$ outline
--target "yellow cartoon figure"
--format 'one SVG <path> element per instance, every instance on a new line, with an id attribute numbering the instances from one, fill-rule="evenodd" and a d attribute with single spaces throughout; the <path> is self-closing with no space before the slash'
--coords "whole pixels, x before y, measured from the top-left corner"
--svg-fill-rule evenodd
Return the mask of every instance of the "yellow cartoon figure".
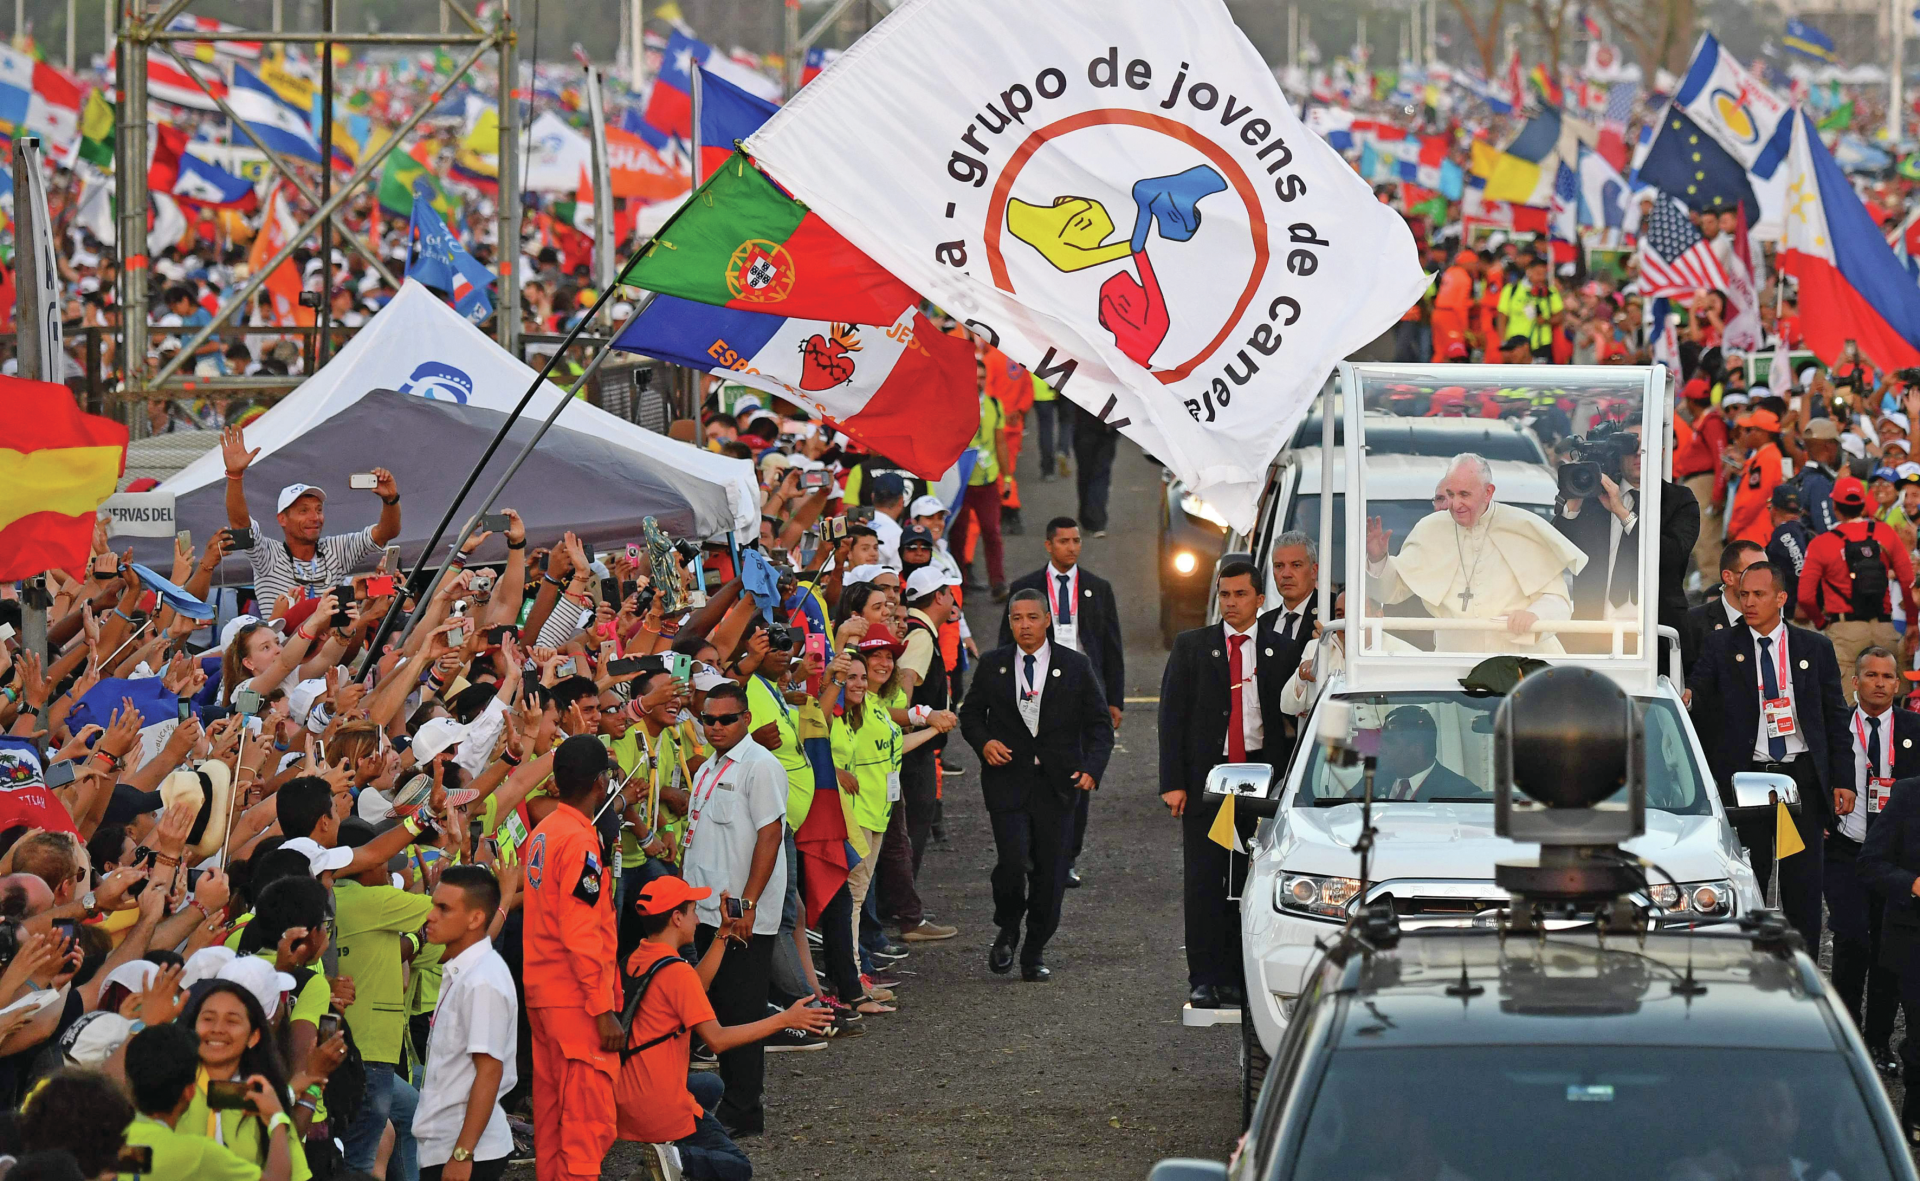
<path id="1" fill-rule="evenodd" d="M 1010 200 L 1007 212 L 1007 227 L 1015 237 L 1036 249 L 1054 267 L 1068 273 L 1127 258 L 1133 250 L 1126 239 L 1107 244 L 1106 240 L 1117 228 L 1101 202 L 1081 197 L 1061 196 L 1050 206 L 1035 205 L 1016 199 Z"/>

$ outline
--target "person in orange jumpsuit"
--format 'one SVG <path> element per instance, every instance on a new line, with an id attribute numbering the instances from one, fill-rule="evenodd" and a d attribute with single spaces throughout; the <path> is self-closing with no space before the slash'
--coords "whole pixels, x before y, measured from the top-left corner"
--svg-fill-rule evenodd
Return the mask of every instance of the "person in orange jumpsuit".
<path id="1" fill-rule="evenodd" d="M 1741 470 L 1727 520 L 1727 541 L 1752 541 L 1763 546 L 1771 539 L 1772 522 L 1768 511 L 1773 490 L 1782 481 L 1782 454 L 1778 445 L 1780 423 L 1772 410 L 1758 409 L 1738 420 L 1740 444 L 1750 452 Z"/>
<path id="2" fill-rule="evenodd" d="M 1434 363 L 1449 361 L 1448 347 L 1455 342 L 1470 344 L 1467 337 L 1471 330 L 1474 308 L 1474 286 L 1480 263 L 1478 256 L 1470 250 L 1462 250 L 1442 274 L 1434 300 L 1431 325 Z"/>
<path id="3" fill-rule="evenodd" d="M 606 748 L 594 736 L 576 735 L 565 740 L 554 753 L 553 781 L 560 804 L 535 828 L 521 857 L 524 868 L 524 986 L 533 1039 L 533 1092 L 537 1181 L 600 1177 L 603 1159 L 616 1137 L 615 1089 L 622 1038 L 618 1019 L 621 1008 L 615 905 L 610 872 L 591 818 L 605 797 L 610 762 Z"/>

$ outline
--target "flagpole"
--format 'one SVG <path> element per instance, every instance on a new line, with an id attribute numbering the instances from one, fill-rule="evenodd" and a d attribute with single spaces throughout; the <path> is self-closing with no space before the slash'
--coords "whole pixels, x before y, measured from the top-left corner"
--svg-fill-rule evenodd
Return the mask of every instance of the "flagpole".
<path id="1" fill-rule="evenodd" d="M 614 272 L 614 245 L 612 231 L 614 220 L 614 199 L 611 191 L 610 164 L 606 132 L 606 118 L 602 76 L 598 70 L 589 67 L 586 79 L 591 129 L 590 140 L 595 198 L 594 226 L 595 257 L 592 271 L 596 287 L 611 286 Z"/>
<path id="2" fill-rule="evenodd" d="M 440 563 L 430 581 L 422 581 L 434 554 L 466 496 L 471 493 L 481 473 L 502 445 L 516 422 L 567 351 L 620 288 L 617 279 L 603 288 L 590 309 L 566 334 L 507 417 L 447 507 L 406 581 L 407 592 L 415 597 L 416 605 L 406 622 L 409 629 L 419 621 L 446 572 L 446 563 Z M 540 440 L 608 355 L 618 334 L 615 330 L 576 380 L 557 401 L 552 411 L 460 531 L 449 552 L 457 553 Z M 392 631 L 405 595 L 398 595 L 368 644 L 358 675 L 363 675 L 377 658 L 383 644 Z M 655 294 L 649 291 L 635 307 L 635 316 L 651 302 Z"/>
<path id="3" fill-rule="evenodd" d="M 1901 0 L 1889 0 L 1891 70 L 1890 68 L 1890 90 L 1887 128 L 1892 148 L 1896 156 L 1903 139 L 1904 42 L 1909 18 Z"/>
<path id="4" fill-rule="evenodd" d="M 702 68 L 698 59 L 690 59 L 691 111 L 691 177 L 693 189 L 698 189 L 702 182 L 701 167 L 701 139 L 700 128 L 702 101 Z"/>
<path id="5" fill-rule="evenodd" d="M 319 235 L 322 280 L 316 317 L 317 334 L 315 371 L 325 366 L 330 358 L 331 296 L 334 280 L 332 262 L 332 222 L 330 218 L 322 222 Z M 334 61 L 332 40 L 322 40 L 322 127 L 319 148 L 321 206 L 325 206 L 332 194 L 331 153 L 332 149 Z M 323 0 L 323 34 L 332 34 L 335 22 L 335 0 Z"/>

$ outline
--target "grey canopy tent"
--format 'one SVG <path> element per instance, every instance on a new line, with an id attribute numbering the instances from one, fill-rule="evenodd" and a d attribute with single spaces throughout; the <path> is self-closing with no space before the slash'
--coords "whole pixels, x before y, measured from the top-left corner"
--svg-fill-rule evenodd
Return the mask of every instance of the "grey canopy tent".
<path id="1" fill-rule="evenodd" d="M 280 488 L 299 482 L 326 490 L 326 535 L 348 533 L 374 524 L 383 505 L 372 492 L 348 490 L 349 475 L 381 466 L 393 472 L 402 497 L 401 559 L 409 569 L 418 561 L 435 524 L 507 416 L 501 411 L 381 389 L 371 391 L 254 462 L 245 476 L 248 505 L 261 527 L 257 545 L 282 545 L 273 512 Z M 641 540 L 643 519 L 652 516 L 674 538 L 697 538 L 696 522 L 731 518 L 728 488 L 604 438 L 554 425 L 502 493 L 494 509 L 512 508 L 522 514 L 532 547 L 553 546 L 569 530 L 599 548 Z M 181 493 L 175 503 L 176 522 L 200 545 L 228 523 L 223 479 Z M 540 420 L 524 416 L 515 423 L 477 487 L 487 489 L 539 429 Z M 136 559 L 165 571 L 172 560 L 170 538 L 129 539 Z M 249 581 L 252 571 L 246 553 L 234 553 L 224 563 L 218 579 L 227 586 Z M 495 534 L 476 554 L 475 561 L 504 560 L 505 538 Z M 456 525 L 479 506 L 480 490 L 464 503 Z M 443 560 L 455 534 L 450 530 L 434 560 Z"/>

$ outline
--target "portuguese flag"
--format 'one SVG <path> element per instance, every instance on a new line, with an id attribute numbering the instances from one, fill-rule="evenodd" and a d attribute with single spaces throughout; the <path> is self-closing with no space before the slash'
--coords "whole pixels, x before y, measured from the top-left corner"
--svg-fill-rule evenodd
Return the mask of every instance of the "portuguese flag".
<path id="1" fill-rule="evenodd" d="M 782 193 L 738 150 L 682 206 L 627 268 L 622 283 L 702 303 L 803 319 L 875 325 L 890 325 L 919 300 L 915 292 L 845 240 L 807 207 Z"/>
<path id="2" fill-rule="evenodd" d="M 0 582 L 24 579 L 54 568 L 80 570 L 90 555 L 96 510 L 114 491 L 125 464 L 129 432 L 124 425 L 80 411 L 70 390 L 63 385 L 0 376 L 0 403 L 9 406 L 9 428 L 0 444 Z"/>

